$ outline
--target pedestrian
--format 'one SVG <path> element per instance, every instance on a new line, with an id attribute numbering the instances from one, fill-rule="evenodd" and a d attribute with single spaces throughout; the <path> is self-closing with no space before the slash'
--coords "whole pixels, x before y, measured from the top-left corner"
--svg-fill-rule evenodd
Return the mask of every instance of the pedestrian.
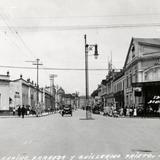
<path id="1" fill-rule="evenodd" d="M 131 108 L 127 107 L 126 112 L 126 116 L 130 116 L 130 109 Z"/>
<path id="2" fill-rule="evenodd" d="M 14 106 L 13 111 L 13 115 L 15 115 L 16 110 Z"/>
<path id="3" fill-rule="evenodd" d="M 22 118 L 24 118 L 24 115 L 26 111 L 24 105 L 23 106 L 21 110 L 22 114 Z"/>
<path id="4" fill-rule="evenodd" d="M 124 107 L 123 111 L 123 115 L 126 116 L 127 109 L 127 105 L 126 107 Z"/>
<path id="5" fill-rule="evenodd" d="M 20 118 L 21 114 L 21 106 L 19 104 L 18 111 L 18 115 Z"/>
<path id="6" fill-rule="evenodd" d="M 121 108 L 120 111 L 120 116 L 123 116 L 124 111 L 122 106 Z"/>
<path id="7" fill-rule="evenodd" d="M 130 107 L 129 112 L 130 117 L 132 117 L 133 113 L 133 109 L 131 108 Z"/>
<path id="8" fill-rule="evenodd" d="M 31 114 L 30 113 L 29 107 L 27 110 L 27 115 Z"/>
<path id="9" fill-rule="evenodd" d="M 136 117 L 137 115 L 137 111 L 136 106 L 134 109 L 133 116 Z"/>

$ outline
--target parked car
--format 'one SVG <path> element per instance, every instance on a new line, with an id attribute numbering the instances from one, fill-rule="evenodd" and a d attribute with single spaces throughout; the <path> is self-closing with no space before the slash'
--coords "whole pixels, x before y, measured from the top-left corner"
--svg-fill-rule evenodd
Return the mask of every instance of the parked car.
<path id="1" fill-rule="evenodd" d="M 72 117 L 72 109 L 71 105 L 65 105 L 62 110 L 62 116 L 64 116 L 66 114 L 70 114 Z"/>
<path id="2" fill-rule="evenodd" d="M 100 109 L 99 105 L 96 105 L 92 108 L 92 112 L 95 114 L 100 114 Z"/>

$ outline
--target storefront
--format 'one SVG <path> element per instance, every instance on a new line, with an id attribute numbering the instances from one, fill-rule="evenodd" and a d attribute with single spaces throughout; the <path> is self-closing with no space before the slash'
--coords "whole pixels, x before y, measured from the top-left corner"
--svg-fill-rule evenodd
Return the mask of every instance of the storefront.
<path id="1" fill-rule="evenodd" d="M 159 116 L 160 106 L 160 81 L 157 81 L 153 82 L 148 82 L 138 83 L 134 83 L 133 86 L 140 87 L 142 91 L 136 92 L 135 93 L 136 98 L 137 96 L 142 98 L 142 104 L 139 103 L 139 108 L 138 108 L 142 113 L 143 114 L 147 116 Z"/>
<path id="2" fill-rule="evenodd" d="M 114 94 L 116 105 L 116 109 L 119 110 L 119 109 L 124 107 L 124 92 L 122 91 L 120 91 Z"/>

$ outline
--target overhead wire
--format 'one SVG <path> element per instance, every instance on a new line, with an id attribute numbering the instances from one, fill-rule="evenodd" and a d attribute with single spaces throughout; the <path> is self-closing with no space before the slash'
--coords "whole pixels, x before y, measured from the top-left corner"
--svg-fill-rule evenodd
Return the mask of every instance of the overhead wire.
<path id="1" fill-rule="evenodd" d="M 151 16 L 160 16 L 160 13 L 141 13 L 135 14 L 136 13 L 132 14 L 118 14 L 102 15 L 86 16 L 87 15 L 81 16 L 53 16 L 37 17 L 16 17 L 13 19 L 68 19 L 72 18 L 70 19 L 75 18 L 106 18 L 110 17 L 108 18 L 119 17 L 141 17 L 148 16 L 146 17 Z"/>
<path id="2" fill-rule="evenodd" d="M 5 23 L 9 30 L 16 39 L 21 41 L 21 42 L 25 48 L 26 48 L 27 52 L 31 53 L 29 54 L 33 56 L 33 52 L 31 50 L 26 44 L 22 37 L 21 37 L 19 33 L 15 28 L 14 26 L 9 24 L 9 22 L 6 17 L 6 15 L 4 19 L 4 14 L 5 16 L 4 12 L 2 16 L 2 13 L 0 13 L 0 16 L 4 23 Z"/>
<path id="3" fill-rule="evenodd" d="M 86 69 L 80 68 L 60 68 L 54 67 L 56 68 L 50 67 L 40 67 L 39 69 L 42 70 L 59 70 L 60 72 L 60 70 L 75 71 L 83 71 Z M 14 69 L 12 68 L 17 69 L 37 69 L 36 67 L 31 67 L 17 66 L 12 66 L 4 65 L 0 65 L 0 68 L 10 68 Z M 109 69 L 98 68 L 94 68 L 96 69 L 89 69 L 87 70 L 94 71 L 105 71 Z M 121 70 L 119 69 L 115 68 L 117 69 L 115 70 Z"/>
<path id="4" fill-rule="evenodd" d="M 152 27 L 160 27 L 160 23 L 136 23 L 138 24 L 134 23 L 136 24 L 119 24 L 103 25 L 79 25 L 57 26 L 46 26 L 48 25 L 44 26 L 17 26 L 18 29 L 25 30 L 33 30 L 38 28 L 39 30 L 39 31 L 43 29 L 44 30 L 49 30 L 47 31 L 52 30 L 60 31 L 67 30 L 86 30 L 90 29 L 88 30 L 103 29 L 113 29 L 134 28 Z M 0 28 L 2 29 L 2 25 Z"/>
<path id="5" fill-rule="evenodd" d="M 122 28 L 139 27 L 154 27 L 159 27 L 160 25 L 160 23 L 137 23 L 133 24 L 121 24 L 103 25 L 79 25 L 61 26 L 38 26 L 38 29 L 39 28 L 49 28 L 53 30 L 73 30 L 90 29 L 98 29 L 115 28 Z M 1 17 L 4 22 L 7 26 L 8 28 L 11 32 L 12 33 L 14 32 L 18 38 L 25 47 L 29 53 L 33 55 L 33 53 L 29 47 L 28 47 L 23 39 L 19 34 L 19 32 L 15 29 L 15 26 L 11 25 L 9 25 L 1 14 L 0 15 Z M 50 70 L 76 70 L 78 71 L 83 70 L 85 69 L 68 68 L 41 68 L 39 69 Z M 7 66 L 0 66 L 1 67 L 13 68 L 26 69 L 35 69 L 32 67 L 25 67 Z M 37 26 L 16 26 L 19 30 L 19 28 L 24 28 L 29 29 L 37 27 Z M 88 69 L 91 70 L 108 70 L 106 69 Z M 123 15 L 117 15 L 120 16 L 125 16 Z M 118 16 L 116 15 L 111 15 L 114 16 Z M 129 15 L 124 15 L 127 16 Z M 135 16 L 134 14 L 133 16 Z"/>
<path id="6" fill-rule="evenodd" d="M 16 44 L 18 43 L 14 43 L 16 42 L 12 40 L 11 37 L 9 37 L 8 31 L 3 31 L 5 36 L 4 36 L 7 41 L 15 47 L 15 46 L 20 50 L 22 49 Z M 0 13 L 0 16 L 4 23 L 4 21 L 2 15 Z M 13 32 L 9 29 L 11 28 L 7 28 L 11 31 L 9 32 Z M 6 24 L 6 23 L 5 22 L 5 24 Z M 7 25 L 7 27 L 8 27 L 8 26 Z"/>
<path id="7" fill-rule="evenodd" d="M 25 29 L 30 30 L 37 29 L 60 30 L 75 30 L 92 29 L 98 29 L 119 28 L 123 28 L 140 27 L 155 27 L 160 26 L 160 23 L 156 23 L 158 22 L 154 23 L 140 23 L 122 24 L 117 24 L 99 25 L 70 25 L 66 26 L 62 25 L 56 26 L 55 24 L 54 26 L 50 25 L 28 26 L 15 26 L 20 29 Z M 24 17 L 12 18 L 15 19 L 50 19 L 59 19 L 80 18 L 84 18 L 82 19 L 89 18 L 106 18 L 127 17 L 143 17 L 147 16 L 146 18 L 148 18 L 148 16 L 156 16 L 160 16 L 160 13 L 142 13 L 138 14 L 122 14 L 116 15 L 118 14 L 112 15 L 106 15 L 84 16 L 60 16 L 50 17 L 52 16 L 46 17 Z M 22 42 L 23 44 L 23 39 Z"/>

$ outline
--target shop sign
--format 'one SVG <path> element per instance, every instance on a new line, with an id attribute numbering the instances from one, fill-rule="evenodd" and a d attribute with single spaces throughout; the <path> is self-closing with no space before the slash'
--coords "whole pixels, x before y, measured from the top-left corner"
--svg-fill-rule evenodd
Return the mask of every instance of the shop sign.
<path id="1" fill-rule="evenodd" d="M 142 91 L 141 87 L 134 87 L 133 89 L 136 91 L 141 92 Z"/>
<path id="2" fill-rule="evenodd" d="M 160 96 L 154 96 L 153 99 L 148 102 L 148 104 L 160 104 Z"/>

